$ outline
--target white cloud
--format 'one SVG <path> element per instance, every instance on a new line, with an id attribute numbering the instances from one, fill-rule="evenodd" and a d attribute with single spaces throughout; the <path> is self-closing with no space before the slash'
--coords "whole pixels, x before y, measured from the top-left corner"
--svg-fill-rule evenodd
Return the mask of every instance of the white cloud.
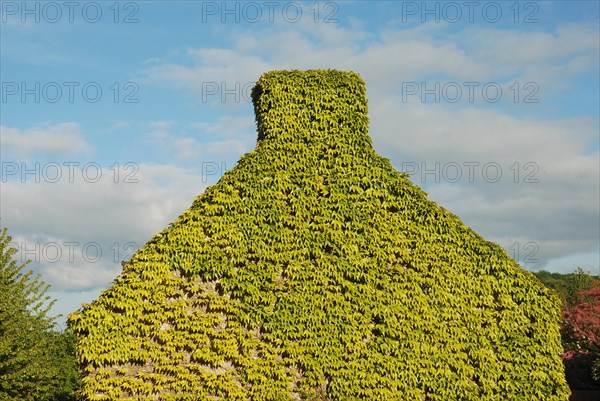
<path id="1" fill-rule="evenodd" d="M 491 109 L 465 108 L 459 109 L 446 104 L 423 104 L 418 100 L 403 102 L 399 97 L 378 97 L 370 103 L 371 131 L 374 137 L 385 136 L 388 142 L 394 142 L 399 148 L 402 141 L 410 140 L 410 146 L 403 149 L 421 160 L 425 159 L 447 161 L 458 158 L 462 160 L 513 161 L 536 161 L 542 164 L 546 161 L 557 162 L 556 155 L 563 155 L 559 160 L 569 160 L 585 153 L 587 143 L 597 137 L 592 119 L 576 118 L 560 120 L 544 120 L 532 118 L 519 118 Z M 402 132 L 397 132 L 398 121 L 402 121 Z"/>
<path id="2" fill-rule="evenodd" d="M 598 136 L 593 121 L 585 119 L 543 120 L 528 118 L 517 118 L 492 110 L 464 109 L 458 110 L 442 105 L 430 105 L 419 103 L 403 103 L 397 98 L 378 99 L 371 107 L 371 134 L 378 149 L 393 161 L 397 169 L 413 172 L 411 181 L 429 191 L 430 198 L 460 216 L 462 220 L 488 239 L 507 247 L 516 242 L 522 245 L 534 241 L 539 247 L 536 267 L 543 266 L 551 260 L 569 253 L 599 252 L 598 246 L 600 239 L 597 225 L 599 220 L 598 197 L 600 190 L 600 158 L 597 152 L 589 152 L 585 144 Z"/>
<path id="3" fill-rule="evenodd" d="M 251 150 L 256 141 L 256 132 L 253 117 L 225 116 L 212 123 L 198 122 L 189 124 L 185 127 L 178 127 L 176 123 L 171 121 L 156 121 L 149 124 L 151 128 L 150 135 L 160 149 L 165 150 L 181 160 L 214 161 L 222 162 L 241 155 Z M 191 136 L 188 130 L 192 130 Z"/>
<path id="4" fill-rule="evenodd" d="M 297 24 L 273 24 L 271 28 L 240 32 L 231 35 L 232 48 L 200 48 L 187 50 L 187 59 L 176 61 L 166 61 L 146 71 L 152 82 L 172 84 L 186 89 L 202 98 L 203 103 L 235 105 L 231 96 L 222 98 L 225 89 L 233 89 L 236 83 L 244 84 L 255 81 L 264 72 L 275 69 L 333 68 L 357 71 L 363 76 L 372 95 L 387 94 L 398 91 L 403 83 L 435 77 L 446 77 L 450 80 L 482 82 L 494 81 L 508 83 L 518 79 L 520 83 L 534 82 L 545 90 L 561 89 L 577 74 L 597 66 L 600 45 L 596 27 L 571 25 L 558 28 L 555 33 L 539 32 L 527 32 L 489 27 L 469 27 L 457 32 L 447 31 L 453 24 L 424 23 L 409 29 L 382 28 L 377 36 L 361 30 L 351 31 L 337 24 L 314 24 L 309 21 L 302 21 Z M 224 89 L 215 94 L 211 93 L 213 83 L 224 84 Z"/>
<path id="5" fill-rule="evenodd" d="M 168 137 L 170 134 L 170 130 L 176 125 L 176 121 L 159 120 L 154 121 L 150 121 L 147 125 L 150 130 L 149 134 L 154 140 L 161 141 Z"/>
<path id="6" fill-rule="evenodd" d="M 255 131 L 255 127 L 254 116 L 239 116 L 223 115 L 216 123 L 210 123 L 200 122 L 189 124 L 190 128 L 197 130 L 199 134 L 207 136 L 228 137 L 233 137 L 238 136 L 242 133 L 246 133 Z"/>
<path id="7" fill-rule="evenodd" d="M 228 49 L 208 49 L 190 49 L 187 54 L 194 64 L 190 67 L 166 62 L 147 70 L 147 79 L 151 82 L 162 84 L 163 83 L 177 87 L 181 87 L 198 95 L 199 102 L 217 105 L 226 103 L 238 106 L 248 106 L 250 90 L 257 79 L 262 73 L 271 69 L 270 64 L 253 55 L 240 56 L 240 54 Z"/>
<path id="8" fill-rule="evenodd" d="M 178 158 L 183 159 L 194 159 L 198 157 L 201 153 L 201 146 L 199 142 L 193 138 L 187 137 L 182 138 L 178 138 L 173 140 L 171 146 Z"/>
<path id="9" fill-rule="evenodd" d="M 67 122 L 54 125 L 46 125 L 23 130 L 2 125 L 0 128 L 1 133 L 0 138 L 2 150 L 3 154 L 13 157 L 27 157 L 33 154 L 41 154 L 49 156 L 59 156 L 86 153 L 90 152 L 91 148 L 85 139 L 78 124 L 71 122 Z"/>
<path id="10" fill-rule="evenodd" d="M 129 121 L 120 120 L 116 121 L 115 121 L 111 127 L 109 129 L 110 132 L 126 129 L 131 127 L 132 125 L 133 124 Z"/>
<path id="11" fill-rule="evenodd" d="M 451 36 L 451 39 L 461 43 L 472 61 L 486 67 L 484 78 L 489 79 L 495 77 L 508 77 L 524 82 L 531 81 L 546 89 L 553 90 L 565 88 L 570 80 L 577 74 L 597 68 L 600 49 L 600 37 L 598 37 L 598 26 L 582 24 L 561 26 L 557 28 L 555 33 L 545 32 L 528 32 L 512 30 L 486 29 L 471 27 Z"/>
<path id="12" fill-rule="evenodd" d="M 474 27 L 470 27 L 453 36 L 467 48 L 473 51 L 473 56 L 479 60 L 498 65 L 503 69 L 513 70 L 520 67 L 533 64 L 546 63 L 552 64 L 561 63 L 575 55 L 598 54 L 599 39 L 597 33 L 598 26 L 574 24 L 559 26 L 554 34 L 547 32 L 533 31 L 529 32 L 513 30 L 485 29 Z"/>
<path id="13" fill-rule="evenodd" d="M 145 243 L 151 236 L 165 227 L 191 205 L 196 196 L 202 192 L 206 186 L 205 180 L 200 174 L 172 165 L 153 165 L 141 164 L 127 167 L 122 165 L 117 176 L 114 169 L 103 168 L 101 179 L 96 182 L 86 179 L 84 172 L 78 171 L 72 183 L 66 177 L 58 182 L 12 181 L 2 183 L 2 226 L 7 227 L 24 258 L 40 262 L 32 265 L 56 290 L 93 288 L 107 285 L 109 279 L 114 278 L 121 270 L 120 262 Z M 98 249 L 103 257 L 98 259 Z"/>
<path id="14" fill-rule="evenodd" d="M 195 138 L 183 136 L 179 135 L 179 129 L 175 121 L 161 121 L 152 121 L 145 125 L 150 129 L 148 135 L 159 148 L 159 150 L 166 151 L 172 154 L 178 159 L 190 160 L 199 159 L 202 154 L 202 147 L 199 141 Z"/>
<path id="15" fill-rule="evenodd" d="M 210 138 L 203 141 L 204 153 L 208 159 L 228 158 L 227 156 L 235 155 L 237 157 L 252 150 L 255 146 L 257 137 L 256 128 L 253 116 L 226 116 L 220 118 L 215 123 L 194 123 L 190 124 L 190 128 L 194 129 L 205 138 Z"/>

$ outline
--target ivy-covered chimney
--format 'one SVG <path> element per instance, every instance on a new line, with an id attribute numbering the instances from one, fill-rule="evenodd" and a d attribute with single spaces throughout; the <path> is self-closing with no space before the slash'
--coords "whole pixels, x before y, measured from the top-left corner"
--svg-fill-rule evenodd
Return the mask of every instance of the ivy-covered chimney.
<path id="1" fill-rule="evenodd" d="M 448 211 L 428 199 L 426 194 L 374 152 L 368 132 L 367 104 L 364 83 L 357 73 L 331 70 L 271 71 L 261 77 L 252 91 L 258 131 L 257 148 L 246 155 L 214 185 L 201 194 L 179 218 L 147 242 L 127 263 L 113 285 L 91 304 L 72 314 L 69 321 L 77 340 L 77 357 L 83 379 L 81 400 L 263 401 L 324 400 L 496 401 L 500 400 L 567 401 L 569 394 L 563 371 L 559 331 L 560 301 L 530 273 L 522 269 L 500 246 L 486 241 Z"/>

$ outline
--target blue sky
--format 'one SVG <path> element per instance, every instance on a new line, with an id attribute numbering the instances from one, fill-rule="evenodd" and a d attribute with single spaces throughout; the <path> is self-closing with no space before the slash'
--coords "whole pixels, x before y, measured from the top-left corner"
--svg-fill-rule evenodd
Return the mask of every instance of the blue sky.
<path id="1" fill-rule="evenodd" d="M 398 1 L 287 2 L 127 1 L 28 2 L 0 1 L 1 163 L 0 226 L 7 227 L 21 258 L 34 260 L 30 266 L 52 285 L 51 295 L 58 300 L 53 312 L 65 315 L 95 298 L 121 271 L 120 263 L 192 204 L 193 199 L 255 146 L 256 134 L 249 90 L 262 73 L 276 69 L 334 68 L 359 72 L 367 84 L 371 136 L 377 151 L 429 193 L 431 199 L 450 210 L 487 239 L 499 243 L 527 269 L 569 272 L 580 266 L 594 274 L 600 274 L 599 81 L 599 3 L 595 1 L 422 2 Z"/>

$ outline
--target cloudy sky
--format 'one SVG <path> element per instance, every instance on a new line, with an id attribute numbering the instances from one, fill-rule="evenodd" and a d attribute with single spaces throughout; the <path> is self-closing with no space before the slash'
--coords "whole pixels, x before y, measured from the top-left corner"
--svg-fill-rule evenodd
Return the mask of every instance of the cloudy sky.
<path id="1" fill-rule="evenodd" d="M 366 82 L 371 134 L 376 150 L 428 192 L 431 199 L 460 216 L 463 221 L 488 239 L 500 244 L 527 269 L 572 272 L 578 265 L 594 274 L 600 274 L 599 79 L 599 3 L 595 1 L 450 2 L 370 1 L 281 2 L 141 1 L 22 2 L 0 1 L 1 91 L 1 164 L 0 227 L 7 227 L 22 260 L 32 259 L 31 266 L 52 288 L 50 295 L 58 300 L 53 312 L 65 315 L 97 297 L 121 271 L 120 263 L 192 204 L 193 199 L 255 146 L 256 132 L 249 92 L 262 73 L 276 69 L 333 68 L 358 72 Z"/>

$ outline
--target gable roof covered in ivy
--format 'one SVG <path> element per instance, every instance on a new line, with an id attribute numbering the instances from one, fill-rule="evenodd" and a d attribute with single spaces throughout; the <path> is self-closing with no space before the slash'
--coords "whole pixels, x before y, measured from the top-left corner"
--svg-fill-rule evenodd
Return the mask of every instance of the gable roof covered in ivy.
<path id="1" fill-rule="evenodd" d="M 69 320 L 77 339 L 77 358 L 83 377 L 82 400 L 265 400 L 354 400 L 481 401 L 502 400 L 567 401 L 569 393 L 560 356 L 559 302 L 533 275 L 519 267 L 500 246 L 483 239 L 454 215 L 428 199 L 425 193 L 374 151 L 368 132 L 367 104 L 364 83 L 357 73 L 332 70 L 272 71 L 261 76 L 252 92 L 258 135 L 256 149 L 247 154 L 214 185 L 205 190 L 179 218 L 145 244 L 126 264 L 119 278 L 91 304 L 72 314 Z"/>

